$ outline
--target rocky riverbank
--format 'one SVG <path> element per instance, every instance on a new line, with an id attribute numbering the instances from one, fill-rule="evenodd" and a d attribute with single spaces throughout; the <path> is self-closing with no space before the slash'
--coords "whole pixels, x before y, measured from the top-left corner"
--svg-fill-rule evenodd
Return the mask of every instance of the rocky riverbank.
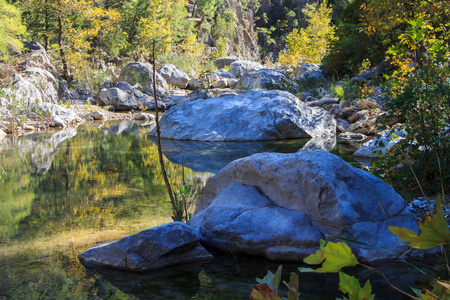
<path id="1" fill-rule="evenodd" d="M 342 100 L 330 90 L 331 84 L 320 70 L 318 65 L 304 64 L 291 72 L 253 62 L 230 58 L 218 58 L 215 63 L 219 70 L 199 77 L 189 76 L 174 65 L 165 65 L 158 69 L 156 76 L 156 86 L 158 97 L 158 109 L 162 110 L 181 109 L 181 103 L 186 107 L 202 103 L 203 108 L 199 108 L 191 118 L 198 120 L 210 117 L 212 111 L 216 119 L 230 118 L 221 126 L 228 126 L 248 140 L 267 139 L 267 136 L 251 135 L 246 131 L 251 125 L 256 130 L 267 125 L 260 122 L 243 124 L 233 116 L 225 117 L 229 110 L 240 112 L 242 108 L 255 107 L 255 103 L 251 104 L 248 100 L 257 94 L 255 100 L 266 99 L 268 105 L 280 106 L 274 93 L 256 91 L 260 89 L 266 90 L 277 89 L 288 90 L 287 101 L 306 107 L 292 114 L 303 118 L 303 123 L 313 127 L 327 118 L 331 118 L 335 126 L 325 134 L 335 134 L 339 140 L 354 142 L 364 142 L 377 134 L 377 126 L 384 107 L 379 91 L 373 92 L 374 98 L 366 97 L 352 101 Z M 22 56 L 23 63 L 18 67 L 18 71 L 10 79 L 11 85 L 3 88 L 0 103 L 0 113 L 2 120 L 0 128 L 4 133 L 13 133 L 32 130 L 42 130 L 49 127 L 57 126 L 64 127 L 89 120 L 97 120 L 135 118 L 152 122 L 153 116 L 143 111 L 155 110 L 153 97 L 152 66 L 148 63 L 132 62 L 125 65 L 116 79 L 104 80 L 97 88 L 78 82 L 68 84 L 61 78 L 44 49 L 36 41 L 26 45 L 30 52 Z M 291 121 L 287 121 L 278 111 L 275 123 L 276 131 L 286 132 L 278 135 L 269 133 L 274 139 L 299 138 L 291 134 L 293 129 Z M 381 67 L 366 71 L 350 80 L 354 82 L 368 80 L 383 73 Z M 190 136 L 189 131 L 179 127 L 183 139 L 204 139 L 198 137 Z M 246 114 L 258 114 L 262 116 L 265 104 L 261 104 L 262 111 L 255 110 Z M 301 137 L 316 137 L 318 133 L 311 134 L 302 129 L 305 133 Z M 210 99 L 204 103 L 191 100 Z M 233 108 L 228 105 L 244 101 Z M 307 87 L 304 82 L 315 82 Z M 399 120 L 392 120 L 391 127 Z M 315 110 L 316 114 L 304 113 Z M 168 135 L 167 138 L 182 138 Z M 207 128 L 212 132 L 217 131 L 213 128 Z M 242 139 L 230 137 L 229 140 Z M 267 123 L 275 121 L 261 120 Z M 186 129 L 194 127 L 190 124 Z"/>

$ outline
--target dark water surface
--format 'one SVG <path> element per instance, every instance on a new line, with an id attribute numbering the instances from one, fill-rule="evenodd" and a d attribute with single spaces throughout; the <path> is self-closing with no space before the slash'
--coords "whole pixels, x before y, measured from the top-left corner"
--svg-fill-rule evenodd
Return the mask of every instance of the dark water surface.
<path id="1" fill-rule="evenodd" d="M 269 268 L 274 272 L 279 264 L 237 255 L 233 253 L 218 255 L 213 263 L 144 274 L 127 273 L 102 269 L 87 269 L 78 262 L 77 255 L 90 247 L 159 225 L 170 222 L 170 208 L 157 159 L 157 149 L 153 141 L 147 136 L 148 128 L 132 121 L 125 120 L 120 122 L 83 124 L 75 128 L 3 138 L 0 142 L 0 299 L 248 299 L 256 277 L 263 277 Z M 189 198 L 192 212 L 208 178 L 234 159 L 265 151 L 289 153 L 304 150 L 321 149 L 330 151 L 357 165 L 351 158 L 355 146 L 343 144 L 336 145 L 335 140 L 318 140 L 251 143 L 208 143 L 166 140 L 162 142 L 169 175 L 175 188 L 185 179 L 191 190 Z M 333 299 L 338 296 L 337 275 L 302 274 L 299 281 L 303 299 Z M 297 265 L 283 264 L 287 281 L 290 272 L 296 270 Z M 408 272 L 403 266 L 397 270 L 390 265 L 390 271 L 397 274 Z M 398 299 L 391 291 L 381 299 Z M 412 279 L 408 277 L 405 284 L 410 284 Z"/>

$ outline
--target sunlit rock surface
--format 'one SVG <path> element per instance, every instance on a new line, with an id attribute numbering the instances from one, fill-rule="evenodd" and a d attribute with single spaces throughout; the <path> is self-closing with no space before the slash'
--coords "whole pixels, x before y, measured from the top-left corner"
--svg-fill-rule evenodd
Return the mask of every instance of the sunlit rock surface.
<path id="1" fill-rule="evenodd" d="M 143 231 L 135 235 L 128 236 L 118 241 L 112 243 L 89 249 L 79 255 L 80 262 L 90 265 L 98 265 L 112 268 L 136 271 L 148 271 L 166 268 L 171 266 L 199 262 L 210 261 L 212 257 L 199 243 L 199 239 L 196 233 L 189 226 L 184 223 L 178 222 L 173 222 L 149 229 Z"/>
<path id="2" fill-rule="evenodd" d="M 168 82 L 166 83 L 179 88 L 186 88 L 189 81 L 189 78 L 187 74 L 183 71 L 177 67 L 171 64 L 164 64 L 158 71 L 161 75 L 161 76 Z"/>
<path id="3" fill-rule="evenodd" d="M 152 65 L 148 63 L 131 62 L 124 67 L 121 72 L 119 79 L 119 81 L 126 82 L 133 86 L 138 85 L 142 88 L 144 93 L 152 94 L 153 88 L 153 72 Z M 166 80 L 158 73 L 156 73 L 156 88 L 157 92 L 163 94 L 167 93 L 169 89 Z"/>
<path id="4" fill-rule="evenodd" d="M 354 167 L 332 154 L 321 151 L 311 151 L 291 154 L 261 153 L 232 162 L 208 181 L 203 195 L 198 204 L 195 215 L 189 222 L 199 233 L 202 242 L 225 251 L 239 251 L 261 255 L 273 260 L 299 261 L 318 248 L 320 238 L 325 238 L 329 235 L 337 235 L 391 250 L 391 252 L 351 244 L 358 258 L 364 261 L 372 261 L 396 258 L 406 251 L 407 247 L 399 245 L 394 235 L 388 230 L 388 226 L 401 226 L 417 230 L 417 223 L 414 217 L 406 207 L 405 201 L 389 186 L 375 176 Z"/>
<path id="5" fill-rule="evenodd" d="M 160 122 L 162 138 L 189 140 L 212 141 L 244 141 L 273 140 L 316 137 L 335 134 L 336 122 L 330 114 L 321 108 L 312 108 L 308 107 L 296 97 L 288 92 L 273 90 L 274 91 L 254 90 L 241 95 L 231 95 L 214 98 L 193 100 L 174 107 L 164 114 Z M 150 135 L 156 135 L 155 130 Z"/>

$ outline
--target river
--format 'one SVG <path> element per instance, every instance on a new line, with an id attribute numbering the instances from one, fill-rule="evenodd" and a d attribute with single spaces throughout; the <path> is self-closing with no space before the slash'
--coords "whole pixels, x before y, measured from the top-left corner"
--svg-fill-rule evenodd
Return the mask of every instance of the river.
<path id="1" fill-rule="evenodd" d="M 147 134 L 151 127 L 129 120 L 115 122 L 86 123 L 74 128 L 6 137 L 0 140 L 0 299 L 248 299 L 256 277 L 263 277 L 269 268 L 274 272 L 279 264 L 232 253 L 221 254 L 210 264 L 146 274 L 137 274 L 101 269 L 89 270 L 79 263 L 77 255 L 88 248 L 171 221 L 170 206 L 158 163 L 156 144 Z M 326 140 L 238 143 L 213 143 L 163 140 L 162 145 L 169 177 L 176 191 L 184 179 L 190 188 L 189 209 L 193 211 L 207 179 L 232 160 L 261 152 L 296 152 L 300 150 L 325 149 L 339 155 L 351 163 L 360 166 L 351 156 L 355 145 L 337 144 L 333 140 Z M 339 295 L 336 278 L 317 274 L 300 276 L 302 293 L 309 299 L 333 299 Z M 296 265 L 284 264 L 286 274 L 296 269 Z"/>

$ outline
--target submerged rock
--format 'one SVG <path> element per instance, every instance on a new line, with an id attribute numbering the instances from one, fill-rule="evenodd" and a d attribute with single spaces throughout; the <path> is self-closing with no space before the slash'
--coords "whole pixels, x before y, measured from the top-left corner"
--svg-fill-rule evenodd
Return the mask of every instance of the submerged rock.
<path id="1" fill-rule="evenodd" d="M 392 252 L 356 245 L 351 246 L 361 261 L 372 261 L 395 258 L 403 254 L 408 248 L 398 244 L 394 235 L 388 230 L 388 226 L 401 226 L 417 230 L 417 223 L 414 217 L 406 207 L 405 201 L 389 186 L 375 176 L 354 167 L 332 154 L 321 151 L 311 151 L 292 154 L 266 153 L 258 154 L 234 161 L 209 180 L 196 209 L 196 214 L 189 222 L 199 233 L 202 242 L 225 251 L 236 251 L 260 255 L 273 260 L 299 261 L 316 250 L 319 245 L 319 239 L 332 235 L 336 235 L 356 240 L 391 250 Z"/>
<path id="2" fill-rule="evenodd" d="M 191 227 L 181 222 L 174 222 L 149 229 L 143 231 L 137 234 L 125 237 L 115 242 L 90 249 L 83 252 L 78 257 L 82 263 L 90 265 L 98 265 L 111 268 L 135 271 L 148 271 L 166 268 L 171 266 L 199 262 L 210 261 L 212 257 L 199 243 L 199 239 Z"/>
<path id="3" fill-rule="evenodd" d="M 200 99 L 189 101 L 172 108 L 162 117 L 160 122 L 162 138 L 210 141 L 231 141 L 272 140 L 315 137 L 335 134 L 336 124 L 332 116 L 321 108 L 309 108 L 295 96 L 287 92 L 274 90 L 270 91 L 254 90 L 241 95 L 230 95 L 204 100 Z M 155 130 L 150 135 L 156 135 Z"/>

